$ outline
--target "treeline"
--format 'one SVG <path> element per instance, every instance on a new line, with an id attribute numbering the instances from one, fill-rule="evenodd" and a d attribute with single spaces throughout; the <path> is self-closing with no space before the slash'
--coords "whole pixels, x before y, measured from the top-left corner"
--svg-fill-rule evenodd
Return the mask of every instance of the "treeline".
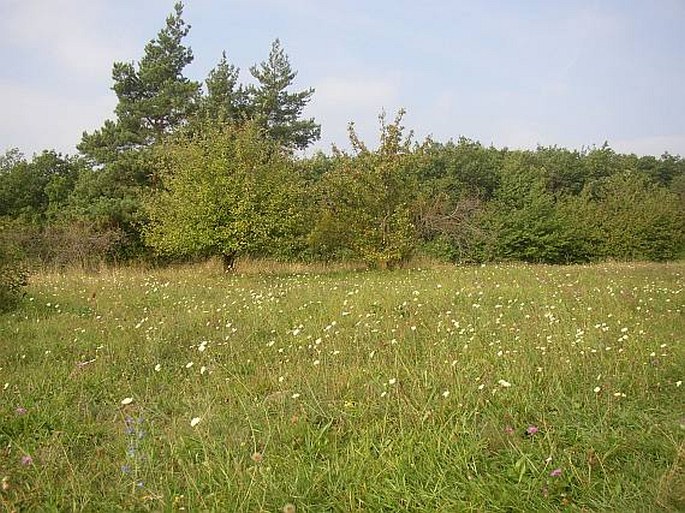
<path id="1" fill-rule="evenodd" d="M 224 54 L 203 84 L 186 79 L 182 71 L 193 59 L 192 51 L 182 43 L 190 28 L 182 18 L 182 4 L 178 4 L 155 39 L 149 42 L 139 63 L 114 63 L 113 89 L 119 100 L 113 116 L 99 130 L 84 134 L 75 157 L 47 151 L 28 159 L 13 149 L 0 158 L 0 270 L 16 278 L 17 259 L 34 264 L 85 266 L 103 261 L 119 262 L 137 259 L 160 262 L 222 255 L 227 266 L 238 256 L 270 257 L 285 260 L 361 260 L 378 267 L 392 267 L 420 253 L 455 262 L 515 261 L 569 263 L 613 259 L 668 260 L 682 257 L 685 249 L 685 160 L 668 154 L 658 157 L 615 154 L 607 145 L 581 151 L 542 146 L 533 151 L 499 149 L 462 138 L 455 142 L 415 141 L 402 125 L 402 111 L 393 119 L 380 118 L 380 145 L 368 149 L 350 125 L 350 150 L 297 158 L 297 152 L 319 139 L 320 127 L 313 119 L 303 119 L 303 111 L 315 91 L 290 91 L 296 75 L 278 39 L 264 62 L 249 68 L 254 84 L 239 84 L 239 71 Z"/>

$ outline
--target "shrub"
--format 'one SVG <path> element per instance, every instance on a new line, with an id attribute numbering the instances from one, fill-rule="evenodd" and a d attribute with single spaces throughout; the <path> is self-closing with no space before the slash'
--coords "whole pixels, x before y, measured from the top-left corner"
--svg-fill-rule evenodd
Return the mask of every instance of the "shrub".
<path id="1" fill-rule="evenodd" d="M 310 235 L 310 243 L 313 253 L 328 257 L 348 254 L 372 266 L 382 268 L 393 267 L 409 259 L 419 244 L 415 221 L 415 201 L 417 186 L 413 166 L 411 135 L 405 137 L 401 122 L 404 111 L 400 111 L 392 123 L 386 123 L 385 116 L 381 115 L 380 147 L 371 152 L 359 138 L 351 124 L 349 129 L 350 143 L 355 153 L 338 152 L 331 168 L 321 179 L 320 198 L 321 207 L 319 218 Z"/>
<path id="2" fill-rule="evenodd" d="M 275 143 L 269 140 L 252 123 L 242 127 L 207 125 L 196 133 L 180 132 L 157 148 L 159 186 L 145 201 L 145 211 L 148 221 L 144 228 L 145 242 L 159 254 L 180 257 L 200 255 L 223 255 L 228 269 L 237 256 L 268 257 L 287 260 L 302 252 L 307 222 L 303 184 L 292 159 L 281 151 Z"/>
<path id="3" fill-rule="evenodd" d="M 585 237 L 578 229 L 564 207 L 566 200 L 564 196 L 556 197 L 548 190 L 549 181 L 543 170 L 535 166 L 531 152 L 519 152 L 508 155 L 502 172 L 501 183 L 485 223 L 491 233 L 491 243 L 488 253 L 491 258 L 502 260 L 522 261 L 534 263 L 565 264 L 587 260 Z"/>
<path id="4" fill-rule="evenodd" d="M 647 260 L 660 261 L 677 259 L 682 253 L 685 243 L 685 220 L 682 206 L 677 195 L 665 188 L 649 182 L 644 176 L 628 171 L 595 182 L 586 188 L 582 195 L 577 222 L 584 223 L 584 230 L 592 241 L 596 251 L 601 258 L 613 258 L 621 260 Z"/>
<path id="5" fill-rule="evenodd" d="M 0 237 L 0 311 L 6 311 L 15 306 L 21 297 L 23 288 L 27 285 L 28 271 L 21 261 L 19 251 L 4 237 Z M 0 229 L 0 235 L 4 235 L 5 230 L 4 227 Z"/>

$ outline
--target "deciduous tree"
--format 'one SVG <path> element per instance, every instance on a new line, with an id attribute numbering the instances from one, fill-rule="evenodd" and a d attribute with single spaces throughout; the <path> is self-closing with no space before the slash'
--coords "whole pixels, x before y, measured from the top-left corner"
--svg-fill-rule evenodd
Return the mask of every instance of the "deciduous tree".
<path id="1" fill-rule="evenodd" d="M 302 250 L 307 217 L 302 210 L 301 196 L 304 191 L 291 159 L 281 152 L 274 141 L 266 138 L 253 122 L 240 127 L 233 125 L 209 125 L 199 132 L 181 133 L 159 145 L 157 155 L 161 187 L 147 199 L 145 210 L 149 218 L 145 231 L 145 239 L 158 253 L 179 256 L 204 255 L 223 255 L 228 264 L 235 256 L 250 255 L 281 257 L 292 256 Z"/>
<path id="2" fill-rule="evenodd" d="M 400 111 L 392 123 L 386 123 L 385 116 L 381 114 L 380 146 L 374 151 L 370 151 L 361 141 L 351 124 L 349 132 L 354 154 L 338 153 L 333 169 L 324 175 L 322 186 L 320 218 L 311 236 L 312 245 L 322 254 L 346 254 L 382 268 L 393 266 L 408 258 L 416 248 L 417 243 L 413 204 L 417 190 L 413 168 L 411 135 L 405 136 L 401 121 L 405 111 Z"/>

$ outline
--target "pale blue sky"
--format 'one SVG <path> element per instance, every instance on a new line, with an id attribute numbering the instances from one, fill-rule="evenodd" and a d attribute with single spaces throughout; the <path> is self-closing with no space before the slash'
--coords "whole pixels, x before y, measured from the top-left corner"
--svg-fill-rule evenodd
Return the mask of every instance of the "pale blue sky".
<path id="1" fill-rule="evenodd" d="M 187 76 L 201 81 L 226 49 L 230 61 L 241 68 L 241 79 L 249 81 L 248 67 L 266 58 L 272 40 L 279 36 L 298 74 L 297 87 L 317 89 L 307 113 L 322 123 L 322 139 L 316 147 L 328 150 L 332 142 L 345 146 L 347 122 L 356 121 L 360 134 L 372 144 L 376 139 L 378 113 L 384 108 L 391 116 L 400 106 L 408 110 L 405 123 L 420 139 L 430 134 L 439 141 L 464 136 L 500 147 L 533 148 L 538 144 L 582 148 L 607 141 L 617 151 L 659 155 L 664 151 L 685 156 L 685 0 L 528 1 L 284 0 L 186 0 L 185 20 L 193 27 L 186 41 L 194 50 L 195 60 L 187 69 Z M 139 60 L 146 42 L 155 36 L 173 7 L 174 0 L 0 0 L 0 151 L 15 146 L 27 154 L 47 148 L 72 153 L 84 130 L 93 130 L 111 115 L 117 100 L 110 88 L 112 62 Z"/>

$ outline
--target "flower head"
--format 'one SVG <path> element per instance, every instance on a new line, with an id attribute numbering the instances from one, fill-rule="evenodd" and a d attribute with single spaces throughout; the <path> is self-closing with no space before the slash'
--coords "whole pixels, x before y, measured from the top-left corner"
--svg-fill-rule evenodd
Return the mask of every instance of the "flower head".
<path id="1" fill-rule="evenodd" d="M 29 465 L 33 464 L 33 458 L 29 455 L 23 455 L 21 459 L 21 464 L 24 465 Z"/>
<path id="2" fill-rule="evenodd" d="M 190 424 L 191 427 L 195 427 L 196 426 L 200 423 L 201 419 L 200 417 L 195 417 L 191 419 Z"/>
<path id="3" fill-rule="evenodd" d="M 538 433 L 539 432 L 539 428 L 538 427 L 534 425 L 530 425 L 526 430 L 526 434 L 530 436 L 532 436 Z"/>
<path id="4" fill-rule="evenodd" d="M 551 477 L 558 477 L 561 475 L 562 471 L 562 469 L 561 468 L 557 468 L 553 470 L 552 470 L 550 474 Z"/>

